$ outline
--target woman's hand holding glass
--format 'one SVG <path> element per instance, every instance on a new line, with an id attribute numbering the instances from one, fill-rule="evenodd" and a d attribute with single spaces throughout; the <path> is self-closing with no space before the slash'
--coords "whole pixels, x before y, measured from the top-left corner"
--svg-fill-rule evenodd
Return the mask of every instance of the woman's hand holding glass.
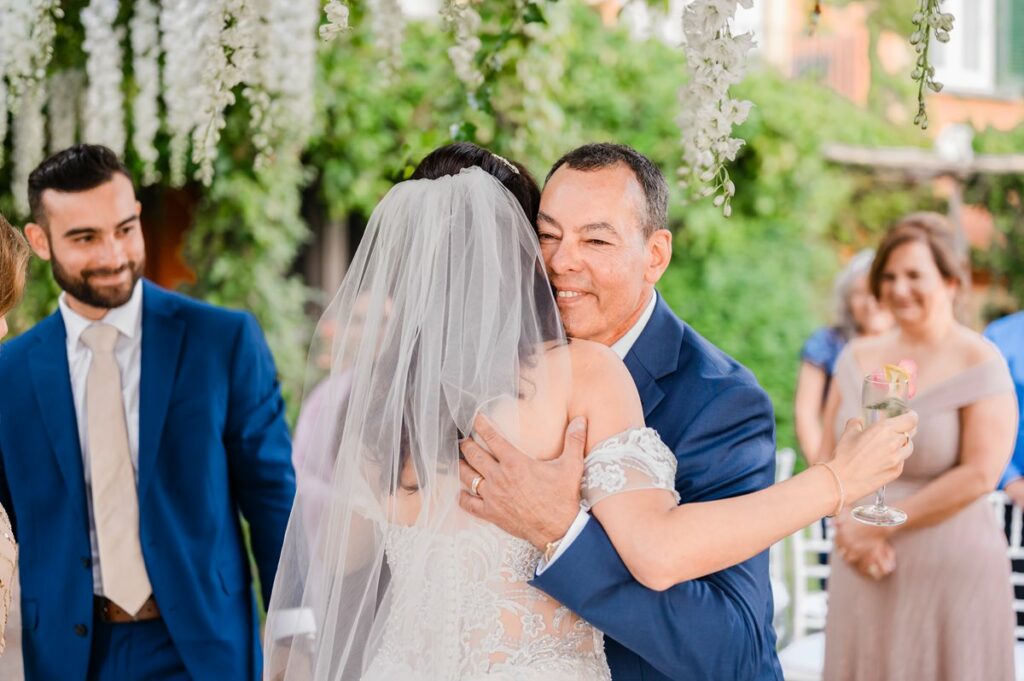
<path id="1" fill-rule="evenodd" d="M 847 422 L 844 432 L 835 449 L 831 465 L 842 482 L 845 498 L 852 501 L 867 495 L 894 480 L 901 474 L 904 462 L 913 452 L 912 438 L 916 432 L 918 417 L 915 411 L 908 411 L 903 414 L 883 419 L 865 429 L 863 419 L 855 418 Z"/>

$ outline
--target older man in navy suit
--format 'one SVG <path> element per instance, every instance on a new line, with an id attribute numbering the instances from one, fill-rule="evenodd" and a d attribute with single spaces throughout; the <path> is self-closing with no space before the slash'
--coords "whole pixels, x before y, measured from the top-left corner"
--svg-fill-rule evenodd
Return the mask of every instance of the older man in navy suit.
<path id="1" fill-rule="evenodd" d="M 596 143 L 573 150 L 554 165 L 543 192 L 537 228 L 543 254 L 568 336 L 606 343 L 623 359 L 638 388 L 647 422 L 674 451 L 678 460 L 676 487 L 684 503 L 720 499 L 755 491 L 773 484 L 775 453 L 772 404 L 751 373 L 680 320 L 653 290 L 671 257 L 671 234 L 667 229 L 667 185 L 655 164 L 628 146 Z M 606 650 L 614 681 L 782 681 L 772 622 L 773 607 L 766 552 L 715 574 L 656 592 L 638 584 L 618 555 L 600 523 L 578 508 L 581 457 L 565 456 L 547 462 L 502 456 L 493 461 L 471 441 L 463 445 L 468 459 L 501 469 L 479 488 L 480 499 L 463 494 L 463 505 L 470 511 L 547 550 L 532 584 L 566 605 L 606 633 Z M 493 434 L 487 443 L 492 451 L 513 452 Z M 512 469 L 507 462 L 514 458 L 521 464 Z"/>
<path id="2" fill-rule="evenodd" d="M 138 204 L 128 172 L 108 148 L 79 144 L 48 159 L 29 176 L 29 194 L 36 220 L 25 229 L 35 253 L 51 262 L 53 276 L 62 290 L 58 311 L 4 347 L 0 360 L 0 501 L 11 513 L 19 543 L 25 672 L 28 681 L 251 680 L 261 676 L 258 618 L 240 517 L 248 519 L 252 547 L 265 599 L 269 598 L 294 493 L 290 443 L 273 358 L 252 315 L 211 307 L 163 290 L 141 279 L 145 255 Z"/>

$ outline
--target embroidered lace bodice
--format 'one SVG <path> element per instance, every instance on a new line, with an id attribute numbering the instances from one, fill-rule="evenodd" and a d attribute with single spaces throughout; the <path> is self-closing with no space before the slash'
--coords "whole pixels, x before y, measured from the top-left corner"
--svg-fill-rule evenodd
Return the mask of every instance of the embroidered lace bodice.
<path id="1" fill-rule="evenodd" d="M 528 543 L 480 521 L 466 517 L 457 531 L 428 533 L 417 527 L 388 525 L 384 544 L 392 580 L 384 605 L 388 609 L 377 650 L 363 681 L 436 681 L 440 678 L 463 681 L 480 679 L 518 681 L 610 681 L 602 634 L 564 606 L 530 585 L 542 553 Z M 674 489 L 675 457 L 651 428 L 629 430 L 601 443 L 587 456 L 583 486 L 584 505 L 588 508 L 611 495 L 637 489 Z M 429 680 L 422 670 L 432 670 Z"/>

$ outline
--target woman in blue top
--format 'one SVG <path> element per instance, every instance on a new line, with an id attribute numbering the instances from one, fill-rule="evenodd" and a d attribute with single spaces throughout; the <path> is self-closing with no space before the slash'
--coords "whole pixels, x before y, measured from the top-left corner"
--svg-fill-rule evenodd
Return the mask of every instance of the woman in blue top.
<path id="1" fill-rule="evenodd" d="M 848 341 L 855 337 L 876 335 L 886 331 L 892 326 L 892 318 L 888 311 L 881 308 L 869 289 L 868 275 L 874 256 L 874 250 L 866 249 L 856 254 L 837 276 L 834 284 L 835 324 L 815 331 L 804 344 L 801 353 L 801 364 L 796 391 L 794 411 L 796 434 L 801 449 L 809 463 L 815 463 L 822 437 L 822 411 L 836 360 Z"/>

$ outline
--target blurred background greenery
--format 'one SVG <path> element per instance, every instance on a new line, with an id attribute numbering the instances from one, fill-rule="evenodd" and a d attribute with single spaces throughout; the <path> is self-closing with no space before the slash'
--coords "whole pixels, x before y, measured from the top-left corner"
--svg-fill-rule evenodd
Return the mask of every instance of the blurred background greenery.
<path id="1" fill-rule="evenodd" d="M 844 13 L 860 7 L 870 85 L 859 101 L 835 85 L 829 65 L 786 70 L 760 57 L 737 92 L 756 106 L 737 134 L 748 142 L 730 171 L 739 190 L 729 219 L 707 202 L 686 204 L 673 180 L 680 155 L 677 93 L 684 80 L 684 55 L 678 46 L 657 36 L 645 36 L 595 10 L 596 1 L 531 1 L 528 14 L 515 2 L 482 2 L 484 86 L 472 97 L 456 78 L 446 53 L 452 39 L 438 20 L 415 20 L 406 24 L 399 68 L 389 75 L 380 65 L 383 57 L 362 3 L 352 3 L 352 31 L 320 48 L 315 127 L 300 162 L 281 161 L 255 172 L 245 102 L 230 109 L 212 186 L 141 188 L 152 268 L 161 267 L 158 279 L 212 302 L 253 311 L 264 326 L 277 359 L 293 417 L 299 401 L 312 321 L 341 276 L 327 271 L 353 251 L 372 206 L 431 149 L 454 138 L 469 138 L 525 165 L 541 180 L 554 160 L 579 143 L 608 140 L 631 145 L 657 161 L 673 184 L 670 218 L 675 237 L 675 258 L 658 289 L 682 318 L 753 371 L 774 400 L 780 446 L 794 446 L 792 402 L 801 345 L 813 329 L 829 322 L 831 278 L 847 255 L 868 244 L 898 216 L 916 208 L 946 210 L 947 200 L 933 183 L 851 169 L 827 160 L 822 148 L 831 143 L 877 147 L 932 147 L 932 138 L 914 128 L 893 106 L 914 107 L 909 71 L 887 71 L 878 48 L 893 31 L 906 35 L 916 1 L 829 2 Z M 965 199 L 991 212 L 998 237 L 973 257 L 995 287 L 1008 291 L 999 304 L 1008 310 L 1024 297 L 1024 216 L 1021 176 L 971 178 Z M 44 264 L 36 261 L 28 296 L 12 320 L 15 331 L 27 328 L 53 309 L 56 291 Z M 66 2 L 69 20 L 62 28 L 52 69 L 83 66 L 73 19 L 82 2 Z M 973 141 L 977 152 L 1014 153 L 1024 147 L 1024 130 L 983 130 Z M 842 32 L 841 20 L 818 27 L 822 42 Z M 1 195 L 0 210 L 13 214 L 10 195 Z M 7 167 L 0 169 L 0 186 L 10 186 Z M 127 162 L 136 170 L 140 161 L 128 154 Z"/>

